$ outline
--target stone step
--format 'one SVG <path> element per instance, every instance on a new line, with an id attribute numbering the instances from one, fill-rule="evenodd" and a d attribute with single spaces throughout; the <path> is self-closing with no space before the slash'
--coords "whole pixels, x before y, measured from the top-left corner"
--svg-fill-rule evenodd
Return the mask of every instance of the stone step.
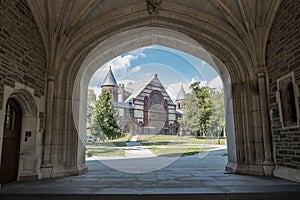
<path id="1" fill-rule="evenodd" d="M 174 200 L 180 200 L 184 199 L 193 200 L 202 200 L 200 199 L 209 200 L 254 200 L 252 199 L 259 200 L 279 200 L 300 199 L 300 192 L 295 193 L 285 192 L 276 192 L 272 193 L 214 193 L 192 194 L 0 194 L 0 199 L 3 200 L 155 200 L 169 200 L 167 199 Z"/>

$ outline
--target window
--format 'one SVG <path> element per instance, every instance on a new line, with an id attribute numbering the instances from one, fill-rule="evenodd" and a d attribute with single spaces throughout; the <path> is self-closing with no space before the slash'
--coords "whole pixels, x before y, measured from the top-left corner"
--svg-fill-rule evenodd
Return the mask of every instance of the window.
<path id="1" fill-rule="evenodd" d="M 161 104 L 161 94 L 155 91 L 150 95 L 150 105 Z"/>
<path id="2" fill-rule="evenodd" d="M 277 80 L 277 87 L 276 98 L 278 103 L 279 109 L 280 119 L 283 128 L 289 128 L 298 127 L 299 125 L 299 109 L 298 98 L 299 96 L 298 87 L 296 83 L 295 84 L 294 73 L 290 73 L 290 74 L 284 76 Z"/>

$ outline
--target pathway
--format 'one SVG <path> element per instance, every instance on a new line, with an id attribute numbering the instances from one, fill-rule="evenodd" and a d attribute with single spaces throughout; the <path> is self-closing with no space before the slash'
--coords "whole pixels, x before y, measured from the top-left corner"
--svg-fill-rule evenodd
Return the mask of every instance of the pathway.
<path id="1" fill-rule="evenodd" d="M 100 161 L 88 161 L 89 171 L 85 174 L 79 176 L 42 180 L 29 183 L 13 183 L 4 185 L 0 193 L 0 199 L 29 200 L 41 199 L 46 200 L 82 199 L 87 200 L 108 199 L 113 200 L 118 199 L 123 200 L 154 199 L 158 200 L 163 199 L 187 199 L 191 200 L 202 199 L 217 199 L 221 200 L 236 199 L 300 199 L 300 184 L 274 177 L 252 176 L 228 174 L 224 170 L 227 160 L 226 153 L 226 149 L 212 151 L 204 157 L 197 155 L 180 158 L 164 168 L 146 173 L 128 173 L 108 167 Z M 141 159 L 154 159 L 153 162 L 160 162 L 159 157 Z M 145 167 L 145 162 L 139 162 L 140 168 Z M 135 159 L 125 159 L 133 162 Z"/>
<path id="2" fill-rule="evenodd" d="M 152 157 L 156 157 L 156 155 L 150 150 L 144 147 L 143 146 L 142 144 L 137 141 L 138 137 L 137 135 L 133 136 L 132 135 L 131 141 L 127 143 L 126 144 L 127 147 L 125 151 L 125 157 L 128 158 L 143 158 Z"/>

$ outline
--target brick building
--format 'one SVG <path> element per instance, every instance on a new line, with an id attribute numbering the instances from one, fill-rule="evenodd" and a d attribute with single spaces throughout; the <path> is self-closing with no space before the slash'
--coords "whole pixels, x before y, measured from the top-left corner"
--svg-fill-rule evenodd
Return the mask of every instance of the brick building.
<path id="1" fill-rule="evenodd" d="M 101 87 L 103 91 L 109 90 L 112 94 L 115 106 L 118 110 L 119 126 L 122 132 L 134 134 L 176 134 L 177 127 L 173 125 L 176 124 L 176 107 L 172 100 L 161 83 L 156 73 L 151 80 L 145 81 L 143 85 L 140 85 L 136 88 L 125 88 L 124 85 L 118 85 L 110 67 L 109 70 Z"/>

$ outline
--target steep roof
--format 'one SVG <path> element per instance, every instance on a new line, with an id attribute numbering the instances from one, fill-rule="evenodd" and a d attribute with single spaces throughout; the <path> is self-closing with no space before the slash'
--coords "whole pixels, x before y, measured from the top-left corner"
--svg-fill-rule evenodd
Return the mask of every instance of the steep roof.
<path id="1" fill-rule="evenodd" d="M 117 87 L 118 86 L 115 78 L 112 72 L 111 67 L 109 67 L 109 70 L 103 83 L 101 87 L 108 86 L 113 86 Z"/>
<path id="2" fill-rule="evenodd" d="M 179 100 L 184 100 L 185 98 L 186 93 L 185 92 L 182 85 L 181 86 L 181 87 L 176 99 L 176 101 Z"/>
<path id="3" fill-rule="evenodd" d="M 170 97 L 161 83 L 157 76 L 157 74 L 155 74 L 153 78 L 148 82 L 145 81 L 144 84 L 133 92 L 126 100 L 127 101 L 132 100 L 130 99 L 134 98 L 137 100 L 143 101 L 145 96 L 149 95 L 153 89 L 161 92 L 165 100 L 166 98 L 168 102 L 168 104 L 174 104 Z"/>

